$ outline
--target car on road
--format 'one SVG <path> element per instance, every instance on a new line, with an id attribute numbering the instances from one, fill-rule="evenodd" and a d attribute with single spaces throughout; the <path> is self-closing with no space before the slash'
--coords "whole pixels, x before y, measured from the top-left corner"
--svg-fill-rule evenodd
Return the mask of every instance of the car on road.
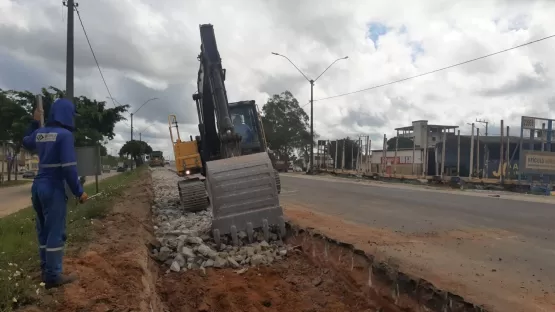
<path id="1" fill-rule="evenodd" d="M 32 171 L 27 171 L 23 173 L 22 177 L 25 178 L 33 178 L 35 177 L 35 173 Z"/>
<path id="2" fill-rule="evenodd" d="M 122 167 L 118 167 L 117 170 L 117 172 L 125 172 L 126 170 L 126 168 Z"/>

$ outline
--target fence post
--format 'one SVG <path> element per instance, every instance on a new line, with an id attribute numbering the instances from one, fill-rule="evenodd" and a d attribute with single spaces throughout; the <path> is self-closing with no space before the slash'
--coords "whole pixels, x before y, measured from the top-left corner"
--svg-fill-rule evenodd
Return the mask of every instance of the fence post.
<path id="1" fill-rule="evenodd" d="M 367 158 L 368 156 L 367 165 L 367 172 L 371 172 L 372 159 L 371 158 L 371 140 L 368 135 L 367 140 Z"/>
<path id="2" fill-rule="evenodd" d="M 346 139 L 343 139 L 342 157 L 342 168 L 341 166 L 342 171 L 344 170 L 345 166 L 345 155 L 346 143 Z"/>
<path id="3" fill-rule="evenodd" d="M 472 126 L 472 130 L 470 146 L 470 154 L 469 173 L 469 178 L 472 179 L 473 164 L 474 156 L 474 130 L 475 126 L 473 122 L 471 125 Z"/>
<path id="4" fill-rule="evenodd" d="M 506 163 L 507 173 L 509 172 L 510 164 L 510 140 L 509 133 L 510 127 L 508 126 L 507 125 L 506 130 L 507 145 L 506 152 Z M 503 171 L 505 171 L 504 169 Z"/>
<path id="5" fill-rule="evenodd" d="M 399 130 L 397 130 L 395 145 L 395 150 L 393 164 L 393 171 L 395 177 L 396 175 L 396 163 L 398 147 L 399 135 Z"/>
<path id="6" fill-rule="evenodd" d="M 460 130 L 458 130 L 457 135 L 458 139 L 457 137 L 457 176 L 461 177 L 460 176 Z"/>
<path id="7" fill-rule="evenodd" d="M 415 173 L 415 138 L 417 137 L 413 136 L 413 143 L 412 160 L 412 169 L 411 173 L 414 177 Z"/>
<path id="8" fill-rule="evenodd" d="M 337 158 L 338 150 L 338 144 L 339 142 L 336 138 L 335 145 L 336 145 L 335 148 L 334 167 L 334 171 L 338 169 L 337 162 L 338 156 Z"/>
<path id="9" fill-rule="evenodd" d="M 387 139 L 386 134 L 384 134 L 383 141 L 383 148 L 382 159 L 383 159 L 381 163 L 382 175 L 385 175 L 385 167 L 387 163 Z"/>
<path id="10" fill-rule="evenodd" d="M 478 127 L 476 130 L 476 139 L 477 143 L 476 157 L 476 168 L 478 179 L 480 175 L 480 132 Z"/>
<path id="11" fill-rule="evenodd" d="M 443 181 L 445 174 L 445 163 L 446 155 L 445 157 L 446 150 L 446 146 L 447 130 L 445 129 L 443 129 L 443 139 L 442 150 L 441 169 L 441 177 Z"/>
<path id="12" fill-rule="evenodd" d="M 504 149 L 504 122 L 502 119 L 500 125 L 500 157 L 499 162 L 501 170 L 500 171 L 500 183 L 503 184 L 504 184 L 504 175 L 505 177 L 504 168 L 504 160 L 502 155 L 505 153 L 503 153 Z"/>

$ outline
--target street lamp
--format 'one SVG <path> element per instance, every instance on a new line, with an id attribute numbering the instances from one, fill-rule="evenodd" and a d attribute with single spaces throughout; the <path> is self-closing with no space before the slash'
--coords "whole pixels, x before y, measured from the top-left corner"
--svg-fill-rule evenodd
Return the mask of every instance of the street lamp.
<path id="1" fill-rule="evenodd" d="M 133 141 L 133 118 L 134 114 L 135 114 L 143 107 L 148 103 L 151 101 L 159 99 L 155 97 L 156 98 L 153 98 L 149 99 L 142 104 L 139 108 L 132 113 L 130 114 L 131 124 L 131 141 Z M 113 100 L 119 104 L 121 105 L 117 100 L 113 98 L 107 97 L 108 98 Z"/>
<path id="2" fill-rule="evenodd" d="M 313 120 L 313 90 L 314 84 L 329 68 L 334 65 L 337 61 L 346 59 L 349 57 L 347 56 L 339 58 L 334 61 L 319 75 L 314 79 L 309 79 L 290 59 L 286 56 L 275 52 L 271 52 L 273 55 L 280 56 L 284 58 L 290 62 L 306 80 L 310 83 L 311 87 L 310 106 L 311 106 L 310 113 L 310 133 L 311 137 L 310 152 L 310 165 L 309 172 L 313 172 L 312 171 L 314 159 L 314 152 L 313 148 L 314 143 Z"/>
<path id="3" fill-rule="evenodd" d="M 134 113 L 131 113 L 131 142 L 133 139 L 133 118 L 134 114 L 135 114 L 143 107 L 149 102 L 155 100 L 159 99 L 157 98 L 151 98 L 143 103 Z"/>

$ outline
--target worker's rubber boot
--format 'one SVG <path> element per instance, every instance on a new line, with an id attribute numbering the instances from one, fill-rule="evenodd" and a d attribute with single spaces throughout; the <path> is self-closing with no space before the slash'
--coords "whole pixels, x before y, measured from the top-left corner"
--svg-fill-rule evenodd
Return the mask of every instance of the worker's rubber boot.
<path id="1" fill-rule="evenodd" d="M 73 275 L 60 275 L 60 276 L 57 280 L 52 282 L 52 281 L 45 282 L 45 289 L 49 289 L 59 287 L 73 282 L 77 280 L 77 277 Z"/>

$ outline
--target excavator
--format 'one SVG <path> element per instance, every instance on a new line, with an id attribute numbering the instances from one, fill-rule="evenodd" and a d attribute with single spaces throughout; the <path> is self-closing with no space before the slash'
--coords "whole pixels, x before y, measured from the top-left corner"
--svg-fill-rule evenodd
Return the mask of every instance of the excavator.
<path id="1" fill-rule="evenodd" d="M 279 176 L 274 167 L 267 148 L 260 116 L 254 101 L 240 101 L 229 104 L 225 85 L 226 71 L 222 66 L 221 58 L 217 46 L 213 25 L 209 24 L 200 24 L 201 50 L 198 59 L 200 63 L 197 82 L 197 91 L 193 96 L 197 110 L 199 122 L 198 127 L 200 135 L 195 138 L 202 164 L 201 177 L 179 180 L 178 185 L 182 206 L 185 211 L 196 211 L 206 209 L 205 200 L 207 195 L 213 213 L 212 234 L 215 242 L 219 247 L 222 235 L 230 235 L 233 245 L 238 245 L 238 233 L 245 232 L 249 241 L 253 242 L 255 229 L 261 229 L 265 240 L 270 241 L 270 231 L 274 229 L 281 238 L 286 234 L 285 223 L 278 195 Z"/>
<path id="2" fill-rule="evenodd" d="M 176 171 L 177 175 L 187 180 L 191 179 L 198 180 L 202 169 L 202 163 L 198 147 L 197 141 L 190 136 L 190 141 L 182 141 L 180 135 L 176 115 L 169 115 L 168 118 L 170 137 L 173 147 Z M 181 204 L 189 211 L 198 211 L 207 208 L 209 204 L 204 185 L 192 183 L 188 191 L 189 194 L 180 198 Z M 176 137 L 174 137 L 174 132 L 176 132 Z"/>
<path id="3" fill-rule="evenodd" d="M 168 121 L 170 136 L 174 152 L 176 171 L 179 177 L 190 177 L 196 174 L 200 174 L 202 170 L 202 163 L 198 148 L 197 141 L 190 136 L 190 141 L 182 141 L 180 136 L 177 119 L 177 115 L 168 115 Z M 176 137 L 174 139 L 174 132 L 176 133 Z"/>

